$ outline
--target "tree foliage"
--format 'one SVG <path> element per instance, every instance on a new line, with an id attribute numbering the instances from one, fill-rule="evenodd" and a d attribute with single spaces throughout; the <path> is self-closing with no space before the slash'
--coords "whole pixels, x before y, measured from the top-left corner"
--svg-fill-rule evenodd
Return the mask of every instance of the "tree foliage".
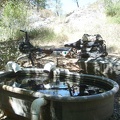
<path id="1" fill-rule="evenodd" d="M 62 5 L 61 0 L 51 0 L 47 1 L 47 4 L 48 2 L 47 7 L 51 8 L 55 13 L 58 17 L 59 16 L 62 14 Z"/>
<path id="2" fill-rule="evenodd" d="M 35 5 L 37 7 L 37 11 L 39 11 L 39 9 L 45 9 L 47 5 L 46 2 L 47 4 L 47 0 L 33 0 L 34 7 Z M 30 1 L 32 0 L 28 0 Z"/>
<path id="3" fill-rule="evenodd" d="M 105 4 L 105 7 L 107 16 L 109 16 L 113 18 L 115 22 L 120 23 L 120 0 L 104 0 Z"/>
<path id="4" fill-rule="evenodd" d="M 8 37 L 14 39 L 16 33 L 19 29 L 24 28 L 25 24 L 26 24 L 27 16 L 27 9 L 25 3 L 25 1 L 15 0 L 7 0 L 2 4 L 4 4 L 2 9 L 2 13 L 0 21 L 0 25 L 2 30 L 0 31 L 4 32 L 1 34 L 5 37 Z"/>
<path id="5" fill-rule="evenodd" d="M 59 0 L 55 0 L 55 9 L 57 16 L 60 16 L 61 12 L 61 1 Z"/>
<path id="6" fill-rule="evenodd" d="M 79 4 L 78 0 L 73 0 L 76 4 L 79 9 Z"/>

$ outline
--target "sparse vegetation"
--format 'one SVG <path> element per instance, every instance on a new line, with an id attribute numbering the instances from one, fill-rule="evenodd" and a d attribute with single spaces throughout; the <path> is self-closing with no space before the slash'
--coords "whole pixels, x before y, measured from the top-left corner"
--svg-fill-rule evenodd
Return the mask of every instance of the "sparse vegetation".
<path id="1" fill-rule="evenodd" d="M 17 39 L 15 38 L 19 36 L 15 36 L 19 34 L 18 33 L 19 29 L 24 28 L 26 25 L 27 27 L 27 9 L 23 1 L 7 1 L 4 6 L 2 12 L 3 10 L 2 15 L 0 21 L 0 27 L 1 25 L 0 29 L 2 37 L 1 35 L 0 40 L 4 40 L 15 39 Z"/>
<path id="2" fill-rule="evenodd" d="M 119 47 L 120 43 L 119 44 L 120 38 L 120 25 L 118 21 L 116 24 L 108 23 L 106 19 L 105 13 L 103 13 L 102 9 L 104 6 L 103 2 L 100 6 L 98 1 L 95 5 L 91 5 L 94 7 L 87 8 L 90 10 L 85 9 L 80 13 L 78 13 L 82 10 L 73 11 L 70 15 L 65 17 L 61 16 L 62 17 L 54 16 L 54 15 L 51 11 L 42 9 L 38 12 L 36 12 L 36 8 L 32 8 L 27 8 L 28 6 L 24 4 L 23 5 L 24 1 L 19 0 L 15 2 L 11 2 L 15 0 L 9 1 L 10 0 L 5 0 L 7 1 L 2 10 L 1 9 L 2 14 L 0 18 L 0 31 L 1 35 L 0 37 L 0 41 L 4 40 L 5 42 L 4 47 L 0 48 L 0 54 L 3 54 L 5 51 L 5 54 L 1 56 L 5 63 L 15 56 L 15 55 L 11 56 L 13 51 L 11 53 L 11 50 L 7 50 L 9 45 L 8 45 L 6 49 L 6 41 L 10 40 L 11 44 L 15 40 L 19 40 L 23 39 L 24 35 L 23 33 L 18 30 L 23 29 L 28 31 L 31 42 L 35 45 L 47 45 L 51 43 L 53 46 L 53 42 L 56 47 L 62 44 L 67 40 L 72 41 L 72 42 L 81 38 L 83 34 L 87 33 L 88 34 L 101 34 L 101 35 L 106 42 L 108 52 L 113 53 L 120 53 Z M 106 1 L 105 6 L 106 4 L 106 12 L 107 16 L 108 16 L 115 19 L 116 18 L 119 22 L 120 11 L 119 6 L 120 8 L 120 3 L 113 3 L 107 2 L 110 1 L 114 1 L 112 0 L 104 0 Z M 34 28 L 30 27 L 29 23 L 28 22 L 28 13 L 32 14 L 31 13 L 32 9 L 34 11 L 36 15 L 40 16 L 40 20 L 36 21 L 38 22 L 43 19 L 42 23 L 43 22 L 48 20 L 50 22 L 46 23 L 46 27 L 41 27 Z M 9 49 L 14 49 L 15 53 L 17 51 L 16 47 L 18 47 L 16 44 L 15 49 L 12 47 Z M 16 3 L 18 2 L 19 4 Z M 2 49 L 5 48 L 4 50 Z"/>
<path id="3" fill-rule="evenodd" d="M 36 13 L 36 9 L 32 8 L 32 9 L 27 7 L 29 6 L 24 3 L 27 0 L 1 0 L 0 11 L 3 14 L 0 14 L 0 66 L 0 70 L 4 70 L 5 66 L 8 61 L 16 61 L 16 59 L 20 54 L 19 50 L 18 49 L 18 45 L 21 40 L 23 40 L 24 34 L 25 33 L 20 32 L 20 29 L 27 30 L 29 35 L 30 41 L 33 45 L 40 46 L 46 46 L 53 45 L 56 47 L 60 47 L 64 42 L 68 40 L 71 42 L 73 42 L 79 39 L 81 39 L 83 34 L 100 34 L 106 42 L 107 50 L 108 54 L 111 53 L 116 53 L 120 55 L 120 6 L 120 0 L 104 0 L 102 1 L 105 1 L 105 14 L 103 10 L 104 10 L 104 4 L 97 5 L 99 4 L 97 3 L 90 8 L 88 8 L 89 10 L 80 8 L 75 11 L 72 12 L 65 17 L 61 19 L 59 19 L 60 17 L 52 16 L 54 15 L 51 11 L 44 9 L 40 9 L 38 5 L 37 8 L 38 11 Z M 46 22 L 46 24 L 41 27 L 41 26 L 33 28 L 29 25 L 28 18 L 29 14 L 32 10 L 34 15 L 38 15 L 40 19 L 38 19 L 33 22 L 40 22 L 38 21 Z M 111 18 L 109 19 L 115 23 L 115 24 L 112 23 L 107 21 L 106 18 Z M 119 112 L 115 111 L 116 112 L 115 116 L 116 118 Z M 51 20 L 51 16 L 55 17 L 57 17 Z M 42 1 L 40 0 L 36 0 L 37 2 Z M 45 21 L 49 21 L 48 23 Z M 117 2 L 112 2 L 115 1 Z"/>
<path id="4" fill-rule="evenodd" d="M 19 42 L 22 42 L 24 38 L 25 34 L 19 31 L 16 35 L 16 38 L 20 38 L 19 39 L 15 41 L 16 40 L 9 39 L 9 41 L 0 42 L 0 64 L 1 62 L 0 68 L 1 70 L 4 69 L 5 66 L 8 61 L 16 61 L 16 59 L 19 55 L 20 53 L 18 49 Z M 49 42 L 57 41 L 55 42 L 59 43 L 62 39 L 62 41 L 67 39 L 66 36 L 62 35 L 56 35 L 52 29 L 46 28 L 42 28 L 38 29 L 33 29 L 29 31 L 28 30 L 28 34 L 32 44 L 36 46 L 43 45 L 43 44 L 48 45 Z"/>
<path id="5" fill-rule="evenodd" d="M 4 70 L 5 69 L 5 65 L 6 65 L 8 61 L 16 61 L 16 59 L 19 55 L 20 54 L 18 50 L 18 41 L 9 40 L 9 41 L 0 42 L 0 61 L 1 59 L 0 64 L 0 70 Z"/>
<path id="6" fill-rule="evenodd" d="M 34 29 L 30 30 L 29 35 L 29 36 L 31 39 L 38 38 L 38 36 L 41 42 L 48 41 L 49 41 L 55 37 L 55 34 L 53 30 L 48 28 L 40 28 L 38 29 Z"/>
<path id="7" fill-rule="evenodd" d="M 32 44 L 39 46 L 39 44 L 47 44 L 48 46 L 48 43 L 51 43 L 49 42 L 54 43 L 52 42 L 57 43 L 55 42 L 59 43 L 60 41 L 64 41 L 68 39 L 66 35 L 62 34 L 57 35 L 52 29 L 48 28 L 41 28 L 37 29 L 33 29 L 28 32 L 29 36 L 31 40 Z"/>
<path id="8" fill-rule="evenodd" d="M 118 0 L 105 0 L 105 7 L 107 16 L 109 16 L 111 21 L 117 23 L 119 23 L 120 25 L 120 1 Z"/>

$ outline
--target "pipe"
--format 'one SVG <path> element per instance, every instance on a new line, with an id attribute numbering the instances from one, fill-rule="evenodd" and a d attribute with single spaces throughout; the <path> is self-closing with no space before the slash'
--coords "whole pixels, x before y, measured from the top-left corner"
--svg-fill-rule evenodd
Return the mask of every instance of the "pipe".
<path id="1" fill-rule="evenodd" d="M 45 64 L 44 68 L 44 72 L 48 73 L 52 70 L 56 68 L 56 66 L 54 62 L 50 62 L 46 64 Z"/>
<path id="2" fill-rule="evenodd" d="M 31 120 L 41 120 L 42 119 L 41 112 L 41 107 L 47 104 L 47 101 L 43 98 L 40 98 L 36 99 L 32 102 L 31 107 Z"/>
<path id="3" fill-rule="evenodd" d="M 16 63 L 12 61 L 10 61 L 6 64 L 5 69 L 6 67 L 6 71 L 14 71 L 15 73 L 22 70 L 20 66 Z"/>

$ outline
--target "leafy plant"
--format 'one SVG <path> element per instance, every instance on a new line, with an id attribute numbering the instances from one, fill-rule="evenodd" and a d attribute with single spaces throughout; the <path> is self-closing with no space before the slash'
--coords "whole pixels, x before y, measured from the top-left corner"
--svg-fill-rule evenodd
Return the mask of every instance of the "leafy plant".
<path id="1" fill-rule="evenodd" d="M 16 57 L 17 58 L 19 54 L 18 47 L 18 41 L 15 41 L 11 40 L 13 41 L 8 41 L 0 42 L 0 70 L 5 69 L 5 66 L 8 61 L 16 61 Z"/>
<path id="2" fill-rule="evenodd" d="M 120 23 L 120 4 L 119 0 L 115 1 L 116 0 L 105 0 L 105 4 L 106 8 L 105 6 L 106 10 L 106 15 L 112 18 L 112 21 L 115 21 L 116 23 Z"/>
<path id="3" fill-rule="evenodd" d="M 55 36 L 55 34 L 53 30 L 49 28 L 40 28 L 38 29 L 34 29 L 29 32 L 29 36 L 31 39 L 39 37 L 39 38 L 41 42 L 45 41 L 49 41 L 53 39 Z"/>
<path id="4" fill-rule="evenodd" d="M 17 39 L 15 38 L 16 34 L 16 31 L 17 33 L 18 29 L 24 28 L 26 26 L 27 22 L 27 9 L 25 3 L 24 5 L 24 1 L 23 1 L 12 0 L 8 1 L 5 3 L 2 15 L 2 18 L 0 22 L 1 24 L 0 23 L 4 36 L 7 36 L 6 39 L 10 38 L 13 39 Z"/>

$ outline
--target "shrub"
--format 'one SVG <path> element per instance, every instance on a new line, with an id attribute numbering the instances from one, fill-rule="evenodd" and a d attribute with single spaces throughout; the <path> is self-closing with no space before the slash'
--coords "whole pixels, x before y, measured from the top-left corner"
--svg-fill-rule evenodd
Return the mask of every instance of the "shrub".
<path id="1" fill-rule="evenodd" d="M 120 23 L 120 4 L 119 0 L 118 1 L 110 0 L 105 0 L 105 4 L 106 8 L 105 6 L 106 10 L 106 15 L 112 18 L 112 22 L 113 21 L 117 23 Z"/>
<path id="2" fill-rule="evenodd" d="M 22 29 L 25 28 L 27 21 L 26 23 L 27 19 L 26 21 L 27 17 L 27 10 L 26 6 L 23 1 L 19 1 L 15 0 L 14 1 L 10 0 L 9 2 L 8 0 L 4 6 L 2 15 L 0 23 L 2 31 L 3 36 L 5 36 L 5 39 L 9 39 L 9 38 L 13 39 L 17 39 L 15 38 L 16 36 L 16 32 L 18 32 L 18 30 L 22 28 Z"/>
<path id="3" fill-rule="evenodd" d="M 31 29 L 33 30 L 29 31 L 29 33 L 28 33 L 30 38 L 32 39 L 37 38 L 41 41 L 39 42 L 51 41 L 55 36 L 55 34 L 53 30 L 49 28 L 41 28 L 37 29 Z"/>

